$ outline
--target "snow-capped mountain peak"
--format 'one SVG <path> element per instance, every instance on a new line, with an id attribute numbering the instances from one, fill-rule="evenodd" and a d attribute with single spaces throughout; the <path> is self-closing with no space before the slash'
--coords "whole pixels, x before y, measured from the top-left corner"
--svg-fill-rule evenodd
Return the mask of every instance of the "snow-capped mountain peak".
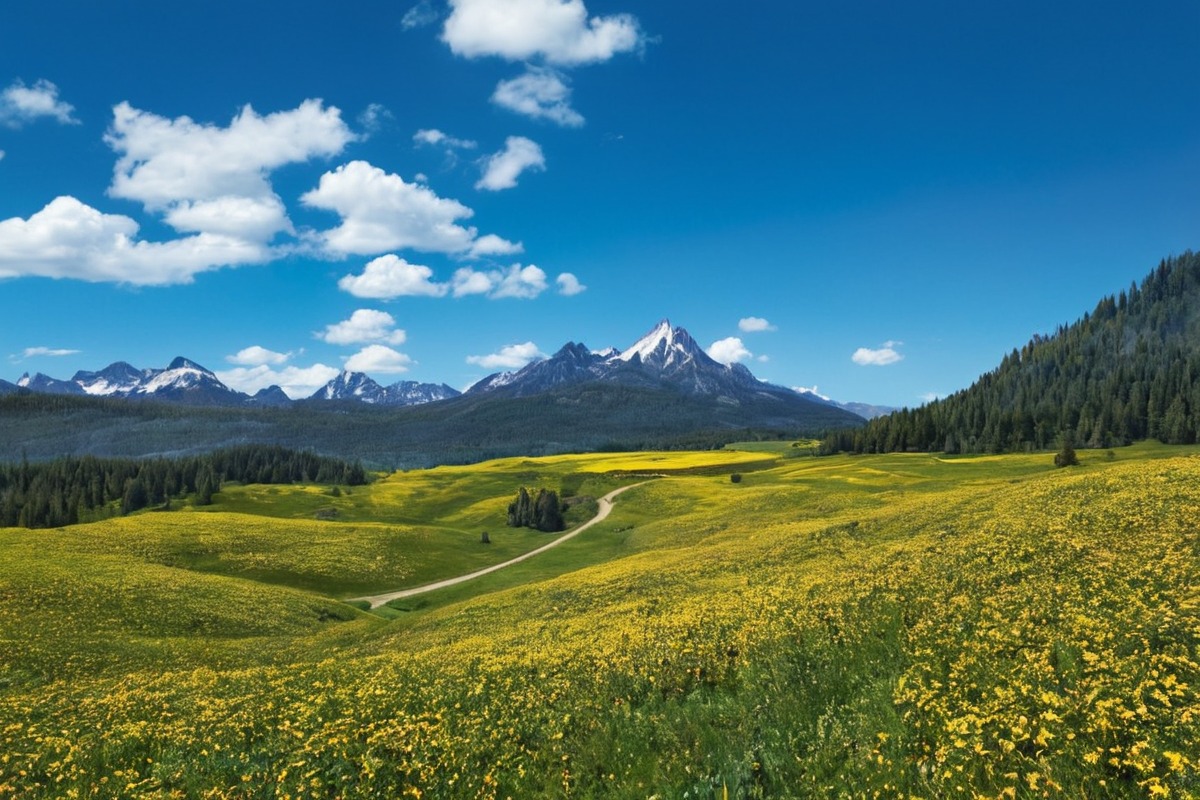
<path id="1" fill-rule="evenodd" d="M 675 331 L 672 327 L 669 320 L 663 319 L 652 329 L 630 347 L 620 353 L 618 358 L 623 361 L 631 361 L 635 355 L 644 361 L 655 353 L 669 349 L 674 345 Z"/>

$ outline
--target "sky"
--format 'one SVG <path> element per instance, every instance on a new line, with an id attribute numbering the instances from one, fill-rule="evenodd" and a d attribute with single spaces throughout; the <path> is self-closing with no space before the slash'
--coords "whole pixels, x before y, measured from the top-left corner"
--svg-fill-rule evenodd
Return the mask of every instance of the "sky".
<path id="1" fill-rule="evenodd" d="M 10 0 L 0 12 L 0 378 L 39 372 L 62 378 L 120 360 L 146 369 L 186 355 L 243 392 L 278 383 L 293 397 L 308 396 L 343 369 L 364 371 L 383 384 L 412 379 L 464 388 L 485 375 L 552 354 L 567 342 L 626 348 L 665 317 L 688 330 L 718 361 L 741 361 L 763 380 L 850 401 L 910 407 L 965 387 L 1036 333 L 1049 333 L 1141 278 L 1163 258 L 1200 247 L 1200 4 L 1192 2 L 773 2 L 754 4 L 620 0 L 295 0 L 291 3 Z"/>

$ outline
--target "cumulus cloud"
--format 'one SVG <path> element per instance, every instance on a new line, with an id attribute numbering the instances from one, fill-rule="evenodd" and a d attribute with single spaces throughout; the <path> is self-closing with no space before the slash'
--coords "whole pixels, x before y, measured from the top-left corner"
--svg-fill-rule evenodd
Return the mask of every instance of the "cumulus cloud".
<path id="1" fill-rule="evenodd" d="M 860 347 L 852 354 L 851 358 L 854 363 L 865 366 L 885 366 L 898 362 L 904 358 L 895 348 L 904 343 L 896 341 L 889 341 L 884 343 L 881 348 L 875 349 Z"/>
<path id="2" fill-rule="evenodd" d="M 502 107 L 535 119 L 544 119 L 565 127 L 578 127 L 584 124 L 584 117 L 572 108 L 570 102 L 571 90 L 560 73 L 551 69 L 529 66 L 524 74 L 514 79 L 500 81 L 491 98 L 492 102 Z"/>
<path id="3" fill-rule="evenodd" d="M 449 289 L 448 284 L 432 282 L 433 271 L 429 267 L 410 263 L 392 254 L 388 254 L 377 258 L 366 264 L 363 273 L 359 275 L 346 275 L 339 280 L 338 287 L 344 291 L 359 298 L 392 299 L 402 296 L 421 296 L 440 297 L 446 295 Z"/>
<path id="4" fill-rule="evenodd" d="M 345 366 L 347 370 L 357 372 L 369 372 L 388 374 L 396 374 L 406 372 L 414 362 L 409 356 L 384 345 L 373 344 L 365 347 L 357 353 L 346 359 Z"/>
<path id="5" fill-rule="evenodd" d="M 720 363 L 728 365 L 750 358 L 754 355 L 745 347 L 741 339 L 736 337 L 728 337 L 712 343 L 706 352 L 711 358 Z"/>
<path id="6" fill-rule="evenodd" d="M 773 325 L 763 318 L 750 316 L 739 320 L 738 326 L 740 331 L 745 332 L 755 332 L 774 331 L 778 329 Z"/>
<path id="7" fill-rule="evenodd" d="M 292 353 L 281 353 L 264 348 L 258 345 L 252 345 L 241 350 L 237 353 L 226 357 L 226 361 L 234 364 L 246 366 L 279 365 L 286 363 Z"/>
<path id="8" fill-rule="evenodd" d="M 195 274 L 223 266 L 265 262 L 274 256 L 269 247 L 239 238 L 208 232 L 162 243 L 137 240 L 138 223 L 126 216 L 105 214 L 69 196 L 60 196 L 27 219 L 17 217 L 0 221 L 0 278 L 30 276 L 69 278 L 93 282 L 115 282 L 139 285 L 164 285 L 191 282 Z"/>
<path id="9" fill-rule="evenodd" d="M 527 169 L 545 170 L 545 160 L 541 147 L 535 142 L 525 137 L 511 136 L 506 139 L 505 149 L 488 157 L 484 165 L 484 174 L 474 187 L 491 191 L 498 191 L 515 187 L 519 176 Z"/>
<path id="10" fill-rule="evenodd" d="M 109 196 L 141 202 L 148 211 L 165 211 L 167 222 L 181 230 L 197 230 L 199 225 L 212 225 L 199 230 L 261 241 L 279 231 L 291 229 L 281 202 L 270 186 L 269 172 L 282 166 L 335 155 L 356 138 L 335 107 L 324 107 L 320 100 L 305 100 L 297 109 L 260 116 L 247 104 L 227 127 L 198 123 L 186 116 L 170 119 L 136 109 L 124 102 L 114 107 L 114 118 L 105 140 L 118 156 Z"/>
<path id="11" fill-rule="evenodd" d="M 276 195 L 257 198 L 228 196 L 211 200 L 181 201 L 170 209 L 165 216 L 165 221 L 179 232 L 204 232 L 260 242 L 267 242 L 279 231 L 293 232 L 293 228 L 282 203 Z"/>
<path id="12" fill-rule="evenodd" d="M 501 348 L 498 352 L 486 355 L 473 355 L 466 358 L 467 363 L 479 366 L 488 369 L 518 369 L 531 361 L 545 357 L 533 342 L 529 341 L 523 343 L 507 345 Z"/>
<path id="13" fill-rule="evenodd" d="M 562 273 L 557 276 L 556 281 L 559 293 L 564 296 L 574 296 L 586 291 L 587 287 L 580 282 L 574 274 L 570 273 Z"/>
<path id="14" fill-rule="evenodd" d="M 395 328 L 396 323 L 392 315 L 382 311 L 367 309 L 359 309 L 354 311 L 349 319 L 326 326 L 325 330 L 315 335 L 327 343 L 341 345 L 380 342 L 392 345 L 402 345 L 407 338 L 404 330 Z"/>
<path id="15" fill-rule="evenodd" d="M 510 298 L 531 299 L 538 296 L 547 289 L 547 277 L 545 271 L 534 265 L 523 266 L 514 263 L 509 268 L 485 271 L 477 271 L 470 268 L 461 268 L 455 272 L 451 282 L 453 295 L 457 297 L 479 294 L 485 294 L 494 299 Z"/>
<path id="16" fill-rule="evenodd" d="M 245 367 L 245 366 L 214 373 L 221 382 L 233 389 L 249 394 L 253 394 L 272 385 L 277 385 L 292 399 L 308 398 L 342 372 L 337 368 L 318 363 L 307 367 L 288 366 L 278 370 L 267 364 Z"/>
<path id="17" fill-rule="evenodd" d="M 43 346 L 27 347 L 22 352 L 22 358 L 45 357 L 61 357 L 78 354 L 81 350 L 73 349 L 52 348 Z"/>
<path id="18" fill-rule="evenodd" d="M 40 79 L 31 86 L 27 86 L 19 79 L 0 92 L 0 121 L 9 127 L 16 128 L 41 118 L 50 118 L 62 124 L 80 124 L 73 115 L 74 107 L 58 98 L 58 87 L 48 80 Z"/>
<path id="19" fill-rule="evenodd" d="M 406 182 L 398 175 L 388 173 L 364 161 L 353 161 L 321 176 L 318 187 L 301 196 L 301 201 L 310 207 L 335 211 L 342 219 L 342 224 L 318 235 L 326 251 L 339 255 L 366 255 L 407 248 L 429 252 L 470 255 L 490 254 L 519 251 L 521 246 L 494 235 L 479 236 L 477 229 L 457 224 L 473 215 L 473 211 L 458 201 L 440 197 L 427 187 Z"/>
<path id="20" fill-rule="evenodd" d="M 582 0 L 450 0 L 451 12 L 443 27 L 442 39 L 455 54 L 466 57 L 498 56 L 511 61 L 521 61 L 540 58 L 552 64 L 571 65 L 610 60 L 616 54 L 637 49 L 642 45 L 644 38 L 636 19 L 630 13 L 590 18 Z"/>
<path id="21" fill-rule="evenodd" d="M 420 146 L 438 146 L 450 149 L 473 149 L 477 147 L 477 142 L 470 140 L 460 139 L 449 135 L 437 129 L 419 129 L 413 136 L 414 143 Z"/>

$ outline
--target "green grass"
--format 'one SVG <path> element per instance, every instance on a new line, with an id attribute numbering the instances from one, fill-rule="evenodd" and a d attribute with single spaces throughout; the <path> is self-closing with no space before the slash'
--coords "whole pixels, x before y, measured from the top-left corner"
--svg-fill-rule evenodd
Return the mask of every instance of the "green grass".
<path id="1" fill-rule="evenodd" d="M 229 487 L 215 508 L 143 515 L 57 531 L 0 531 L 0 798 L 99 797 L 501 797 L 1195 797 L 1200 787 L 1200 582 L 1200 450 L 1146 444 L 1107 453 L 1081 451 L 1081 466 L 1055 470 L 1052 454 L 950 458 L 916 454 L 782 459 L 760 452 L 564 456 L 401 473 L 337 499 L 338 521 L 314 521 L 325 487 Z M 637 474 L 662 475 L 620 496 L 610 518 L 575 539 L 507 570 L 368 614 L 332 599 L 375 581 L 425 582 L 546 541 L 541 534 L 510 531 L 493 522 L 519 485 L 570 486 L 573 494 L 595 496 Z M 479 545 L 481 525 L 498 544 Z"/>

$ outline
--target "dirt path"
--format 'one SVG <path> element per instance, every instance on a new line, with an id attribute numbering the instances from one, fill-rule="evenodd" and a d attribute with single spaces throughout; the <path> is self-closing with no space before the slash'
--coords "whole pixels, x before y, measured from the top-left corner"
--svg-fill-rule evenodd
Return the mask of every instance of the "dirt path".
<path id="1" fill-rule="evenodd" d="M 368 602 L 372 610 L 393 600 L 433 591 L 462 583 L 511 566 L 544 552 L 565 542 L 605 519 L 612 511 L 614 499 L 620 494 L 637 486 L 643 485 L 643 482 L 619 488 L 605 495 L 598 500 L 598 512 L 594 517 L 571 531 L 542 546 L 510 560 L 464 575 L 413 588 L 369 596 L 351 598 L 344 602 Z"/>

